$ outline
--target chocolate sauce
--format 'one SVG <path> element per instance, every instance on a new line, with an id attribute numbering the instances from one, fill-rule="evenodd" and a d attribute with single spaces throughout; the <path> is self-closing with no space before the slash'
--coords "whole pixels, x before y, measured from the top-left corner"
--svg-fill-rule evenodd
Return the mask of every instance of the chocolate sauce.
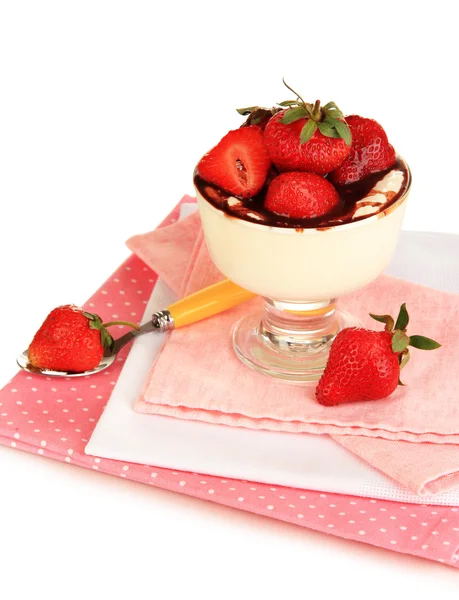
<path id="1" fill-rule="evenodd" d="M 371 215 L 354 216 L 355 212 L 363 206 L 376 206 L 379 212 L 393 204 L 406 192 L 409 181 L 409 174 L 406 164 L 398 157 L 396 163 L 387 170 L 372 174 L 358 182 L 342 186 L 335 186 L 340 198 L 340 202 L 332 211 L 318 218 L 296 219 L 275 214 L 265 209 L 264 204 L 267 189 L 272 178 L 277 174 L 273 169 L 268 176 L 264 186 L 260 193 L 252 198 L 243 200 L 233 196 L 219 187 L 204 180 L 195 168 L 194 177 L 194 183 L 196 188 L 205 199 L 216 208 L 223 211 L 228 217 L 238 218 L 255 223 L 274 227 L 293 228 L 299 230 L 310 228 L 324 228 L 336 226 L 364 219 Z M 383 204 L 372 202 L 370 193 L 375 186 L 380 181 L 391 171 L 401 171 L 403 175 L 403 181 L 400 189 L 397 193 L 391 192 L 386 192 L 387 200 Z M 230 198 L 235 198 L 238 203 L 237 207 L 232 209 L 228 202 L 236 202 Z"/>

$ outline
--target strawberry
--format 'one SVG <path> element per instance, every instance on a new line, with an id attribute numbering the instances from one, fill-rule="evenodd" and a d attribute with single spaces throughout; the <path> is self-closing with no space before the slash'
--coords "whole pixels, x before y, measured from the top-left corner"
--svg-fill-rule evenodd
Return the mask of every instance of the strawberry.
<path id="1" fill-rule="evenodd" d="M 351 135 L 344 119 L 343 115 L 334 102 L 328 103 L 322 108 L 318 99 L 314 105 L 306 102 L 295 92 L 298 98 L 294 101 L 279 102 L 279 106 L 288 108 L 274 114 L 268 122 L 264 131 L 265 141 L 272 160 L 278 169 L 282 171 L 306 171 L 324 175 L 337 168 L 349 155 L 351 143 Z M 287 88 L 293 91 L 284 81 Z"/>
<path id="2" fill-rule="evenodd" d="M 321 216 L 329 212 L 339 204 L 339 196 L 332 184 L 322 177 L 313 173 L 299 172 L 285 172 L 274 178 L 268 188 L 264 205 L 266 209 L 277 214 L 293 218 L 313 218 Z"/>
<path id="3" fill-rule="evenodd" d="M 427 337 L 415 335 L 410 337 L 405 333 L 409 320 L 405 304 L 402 304 L 396 323 L 389 315 L 369 315 L 373 318 L 386 324 L 385 331 L 376 331 L 360 328 L 345 328 L 338 334 L 332 344 L 327 364 L 316 390 L 316 397 L 319 403 L 326 406 L 333 406 L 345 403 L 381 399 L 390 395 L 399 385 L 403 385 L 400 380 L 400 371 L 409 360 L 409 346 L 425 350 L 433 350 L 441 345 Z"/>
<path id="4" fill-rule="evenodd" d="M 221 141 L 202 158 L 197 167 L 198 173 L 203 179 L 220 187 L 234 195 L 243 198 L 250 198 L 257 194 L 263 187 L 271 162 L 263 137 L 263 131 L 258 127 L 253 125 L 239 128 L 230 132 L 223 137 Z"/>
<path id="5" fill-rule="evenodd" d="M 312 118 L 298 117 L 297 121 L 289 121 L 294 118 L 294 108 L 285 111 L 281 111 L 272 117 L 265 128 L 265 142 L 272 160 L 278 169 L 282 171 L 306 171 L 324 175 L 338 167 L 348 156 L 350 149 L 344 140 L 340 138 L 330 137 L 322 133 Z M 309 123 L 313 124 L 309 129 L 316 128 L 309 138 L 302 135 L 303 130 Z"/>
<path id="6" fill-rule="evenodd" d="M 352 144 L 349 156 L 329 177 L 334 184 L 344 185 L 356 182 L 373 173 L 385 170 L 392 166 L 396 160 L 395 150 L 389 143 L 387 136 L 381 125 L 374 120 L 354 115 L 345 118 L 352 134 Z"/>
<path id="7" fill-rule="evenodd" d="M 103 325 L 100 317 L 73 305 L 64 305 L 56 308 L 49 314 L 35 335 L 28 349 L 28 358 L 31 365 L 36 368 L 56 371 L 81 372 L 94 369 L 100 362 L 106 349 L 110 350 L 114 340 L 105 327 L 116 324 L 123 324 L 139 329 L 136 324 L 120 321 L 115 321 Z"/>

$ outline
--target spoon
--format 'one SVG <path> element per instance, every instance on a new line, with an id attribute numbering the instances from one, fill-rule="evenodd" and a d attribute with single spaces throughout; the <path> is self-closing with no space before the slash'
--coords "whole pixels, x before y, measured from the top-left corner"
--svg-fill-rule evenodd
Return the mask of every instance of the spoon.
<path id="1" fill-rule="evenodd" d="M 17 357 L 17 364 L 24 370 L 34 374 L 58 377 L 78 377 L 91 375 L 99 372 L 109 367 L 115 360 L 118 353 L 125 345 L 141 335 L 153 332 L 160 333 L 173 330 L 213 316 L 253 298 L 256 294 L 250 293 L 228 279 L 201 290 L 176 302 L 165 309 L 153 314 L 151 320 L 144 324 L 137 330 L 130 331 L 114 341 L 112 348 L 106 350 L 101 361 L 94 369 L 81 372 L 56 371 L 34 367 L 29 363 L 27 349 Z"/>

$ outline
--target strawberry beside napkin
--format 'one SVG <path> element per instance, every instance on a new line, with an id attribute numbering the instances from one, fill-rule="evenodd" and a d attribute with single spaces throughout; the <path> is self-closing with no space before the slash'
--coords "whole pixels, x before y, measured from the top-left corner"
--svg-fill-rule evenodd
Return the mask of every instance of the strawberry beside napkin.
<path id="1" fill-rule="evenodd" d="M 341 305 L 362 320 L 364 325 L 375 326 L 367 315 L 369 307 L 375 313 L 395 312 L 405 300 L 411 313 L 410 332 L 434 337 L 443 344 L 442 349 L 432 353 L 413 352 L 415 356 L 403 376 L 409 387 L 399 389 L 389 399 L 371 403 L 360 403 L 330 408 L 321 406 L 314 400 L 314 388 L 286 385 L 249 370 L 235 357 L 230 340 L 231 328 L 236 320 L 262 300 L 257 299 L 213 318 L 173 332 L 153 367 L 143 392 L 135 407 L 137 411 L 250 428 L 292 432 L 327 433 L 368 462 L 418 494 L 431 494 L 448 490 L 459 484 L 459 448 L 455 445 L 459 431 L 459 406 L 455 402 L 455 353 L 459 340 L 459 327 L 456 323 L 459 310 L 459 297 L 383 275 L 370 286 L 342 300 Z M 223 278 L 208 255 L 200 224 L 199 215 L 195 214 L 180 222 L 157 232 L 136 236 L 128 241 L 128 246 L 162 277 L 181 297 Z"/>

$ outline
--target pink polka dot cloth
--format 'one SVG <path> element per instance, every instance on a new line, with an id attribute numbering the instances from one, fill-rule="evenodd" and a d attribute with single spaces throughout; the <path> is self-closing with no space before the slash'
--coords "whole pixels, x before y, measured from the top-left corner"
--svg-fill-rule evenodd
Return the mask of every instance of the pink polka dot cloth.
<path id="1" fill-rule="evenodd" d="M 402 553 L 412 554 L 452 566 L 459 565 L 459 508 L 454 507 L 402 504 L 395 502 L 296 489 L 175 471 L 85 455 L 84 449 L 116 383 L 128 352 L 127 347 L 111 368 L 96 375 L 72 379 L 56 379 L 20 372 L 0 391 L 0 444 L 36 454 L 38 458 L 50 458 L 136 481 L 270 517 L 348 539 L 357 540 Z M 157 276 L 136 256 L 131 256 L 102 286 L 84 306 L 109 319 L 116 313 L 119 319 L 140 320 Z M 178 218 L 178 206 L 163 224 L 172 224 Z"/>

